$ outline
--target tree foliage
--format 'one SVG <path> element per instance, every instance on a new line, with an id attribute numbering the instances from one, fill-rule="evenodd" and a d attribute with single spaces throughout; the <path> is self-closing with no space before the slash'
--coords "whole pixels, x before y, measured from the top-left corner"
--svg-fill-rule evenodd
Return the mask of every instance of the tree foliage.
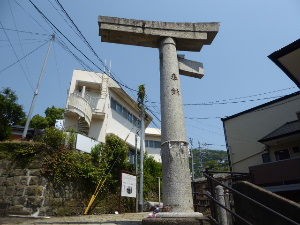
<path id="1" fill-rule="evenodd" d="M 48 127 L 54 126 L 56 121 L 56 119 L 63 119 L 64 117 L 64 111 L 66 111 L 62 108 L 58 108 L 53 106 L 52 107 L 48 107 L 45 111 L 46 118 L 48 122 Z"/>
<path id="2" fill-rule="evenodd" d="M 156 161 L 155 161 L 153 157 L 146 154 L 144 160 L 144 196 L 145 200 L 152 201 L 158 201 L 158 192 L 159 194 L 158 185 L 158 177 L 162 178 L 162 164 Z"/>
<path id="3" fill-rule="evenodd" d="M 192 149 L 194 164 L 194 177 L 197 178 L 201 176 L 201 172 L 207 169 L 214 171 L 228 171 L 229 169 L 228 164 L 228 160 L 226 151 L 217 150 L 201 149 Z M 190 164 L 192 167 L 191 163 Z"/>
<path id="4" fill-rule="evenodd" d="M 37 114 L 34 116 L 33 117 L 30 122 L 30 126 L 31 128 L 40 129 L 44 129 L 48 127 L 48 121 L 45 117 L 41 116 L 38 114 Z"/>
<path id="5" fill-rule="evenodd" d="M 17 124 L 25 118 L 25 114 L 23 110 L 23 107 L 17 103 L 18 98 L 14 91 L 9 88 L 4 88 L 0 93 L 0 141 L 4 140 L 8 138 L 11 132 L 11 126 Z"/>

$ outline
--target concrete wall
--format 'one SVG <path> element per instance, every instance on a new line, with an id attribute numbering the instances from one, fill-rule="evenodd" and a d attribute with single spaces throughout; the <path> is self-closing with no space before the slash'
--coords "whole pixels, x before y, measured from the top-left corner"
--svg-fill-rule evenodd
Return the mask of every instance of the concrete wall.
<path id="1" fill-rule="evenodd" d="M 107 123 L 106 134 L 111 133 L 116 135 L 122 139 L 124 140 L 127 138 L 126 142 L 132 146 L 133 148 L 135 145 L 135 136 L 136 132 L 140 129 L 135 126 L 128 120 L 121 115 L 110 107 L 110 103 L 106 112 L 107 114 Z M 139 118 L 139 114 L 137 110 L 134 109 L 120 97 L 111 91 L 109 93 L 109 97 L 112 97 L 119 103 L 123 106 L 131 113 L 138 118 Z M 138 148 L 140 148 L 140 143 L 137 143 Z"/>
<path id="2" fill-rule="evenodd" d="M 299 111 L 300 100 L 299 95 L 297 95 L 273 104 L 255 110 L 224 121 L 225 130 L 227 139 L 233 172 L 249 172 L 248 167 L 250 166 L 257 165 L 262 163 L 261 155 L 265 148 L 265 146 L 257 141 L 262 138 L 274 130 L 278 128 L 287 122 L 297 120 L 296 112 Z"/>
<path id="3" fill-rule="evenodd" d="M 237 183 L 233 185 L 233 188 L 268 207 L 299 223 L 300 219 L 300 205 L 294 202 L 290 201 L 264 189 L 252 184 L 248 182 L 243 181 Z M 277 225 L 289 225 L 293 223 L 287 221 L 276 215 L 249 201 L 244 199 L 244 198 L 234 194 L 234 208 L 236 213 L 244 218 L 254 225 L 264 225 L 268 224 Z M 244 223 L 237 221 L 233 225 L 243 225 Z"/>

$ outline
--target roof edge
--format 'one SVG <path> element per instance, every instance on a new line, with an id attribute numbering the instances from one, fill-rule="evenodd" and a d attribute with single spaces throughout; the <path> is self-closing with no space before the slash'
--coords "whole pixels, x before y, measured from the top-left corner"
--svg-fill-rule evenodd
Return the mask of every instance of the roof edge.
<path id="1" fill-rule="evenodd" d="M 230 116 L 223 118 L 221 118 L 221 121 L 225 122 L 226 121 L 234 118 L 239 116 L 256 110 L 262 108 L 266 106 L 268 106 L 281 101 L 284 100 L 288 99 L 295 96 L 300 95 L 300 91 L 296 91 L 296 92 L 290 94 L 274 100 L 257 106 L 246 110 Z"/>

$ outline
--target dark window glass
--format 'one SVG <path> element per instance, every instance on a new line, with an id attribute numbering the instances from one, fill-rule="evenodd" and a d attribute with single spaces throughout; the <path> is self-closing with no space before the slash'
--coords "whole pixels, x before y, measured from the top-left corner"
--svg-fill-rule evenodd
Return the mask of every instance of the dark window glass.
<path id="1" fill-rule="evenodd" d="M 122 115 L 122 109 L 123 107 L 118 103 L 116 103 L 116 111 L 120 114 Z"/>
<path id="2" fill-rule="evenodd" d="M 161 142 L 157 141 L 155 141 L 155 148 L 160 148 L 161 146 Z"/>
<path id="3" fill-rule="evenodd" d="M 265 153 L 263 154 L 262 155 L 262 159 L 263 163 L 271 162 L 270 155 L 269 153 Z"/>
<path id="4" fill-rule="evenodd" d="M 116 110 L 116 102 L 112 97 L 111 99 L 111 108 L 115 110 Z"/>
<path id="5" fill-rule="evenodd" d="M 133 115 L 130 113 L 128 113 L 128 119 L 132 124 L 133 120 Z"/>
<path id="6" fill-rule="evenodd" d="M 123 109 L 122 114 L 124 118 L 128 119 L 128 113 L 129 113 L 127 109 L 123 107 Z"/>
<path id="7" fill-rule="evenodd" d="M 283 150 L 275 151 L 275 157 L 277 161 L 280 160 L 289 159 L 290 157 L 289 151 L 286 149 Z"/>

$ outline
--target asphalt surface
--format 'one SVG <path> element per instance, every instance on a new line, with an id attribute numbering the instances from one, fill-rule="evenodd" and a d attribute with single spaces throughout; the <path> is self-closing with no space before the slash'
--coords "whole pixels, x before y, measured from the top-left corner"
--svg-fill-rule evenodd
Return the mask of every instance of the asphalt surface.
<path id="1" fill-rule="evenodd" d="M 141 225 L 142 219 L 148 216 L 149 212 L 142 213 L 136 213 L 114 214 L 92 215 L 73 216 L 67 217 L 60 217 L 40 218 L 20 217 L 14 216 L 4 217 L 0 218 L 0 225 L 12 225 L 16 224 L 21 225 L 63 225 L 67 224 L 74 225 L 86 224 L 91 225 L 100 225 L 98 224 L 105 225 Z"/>

